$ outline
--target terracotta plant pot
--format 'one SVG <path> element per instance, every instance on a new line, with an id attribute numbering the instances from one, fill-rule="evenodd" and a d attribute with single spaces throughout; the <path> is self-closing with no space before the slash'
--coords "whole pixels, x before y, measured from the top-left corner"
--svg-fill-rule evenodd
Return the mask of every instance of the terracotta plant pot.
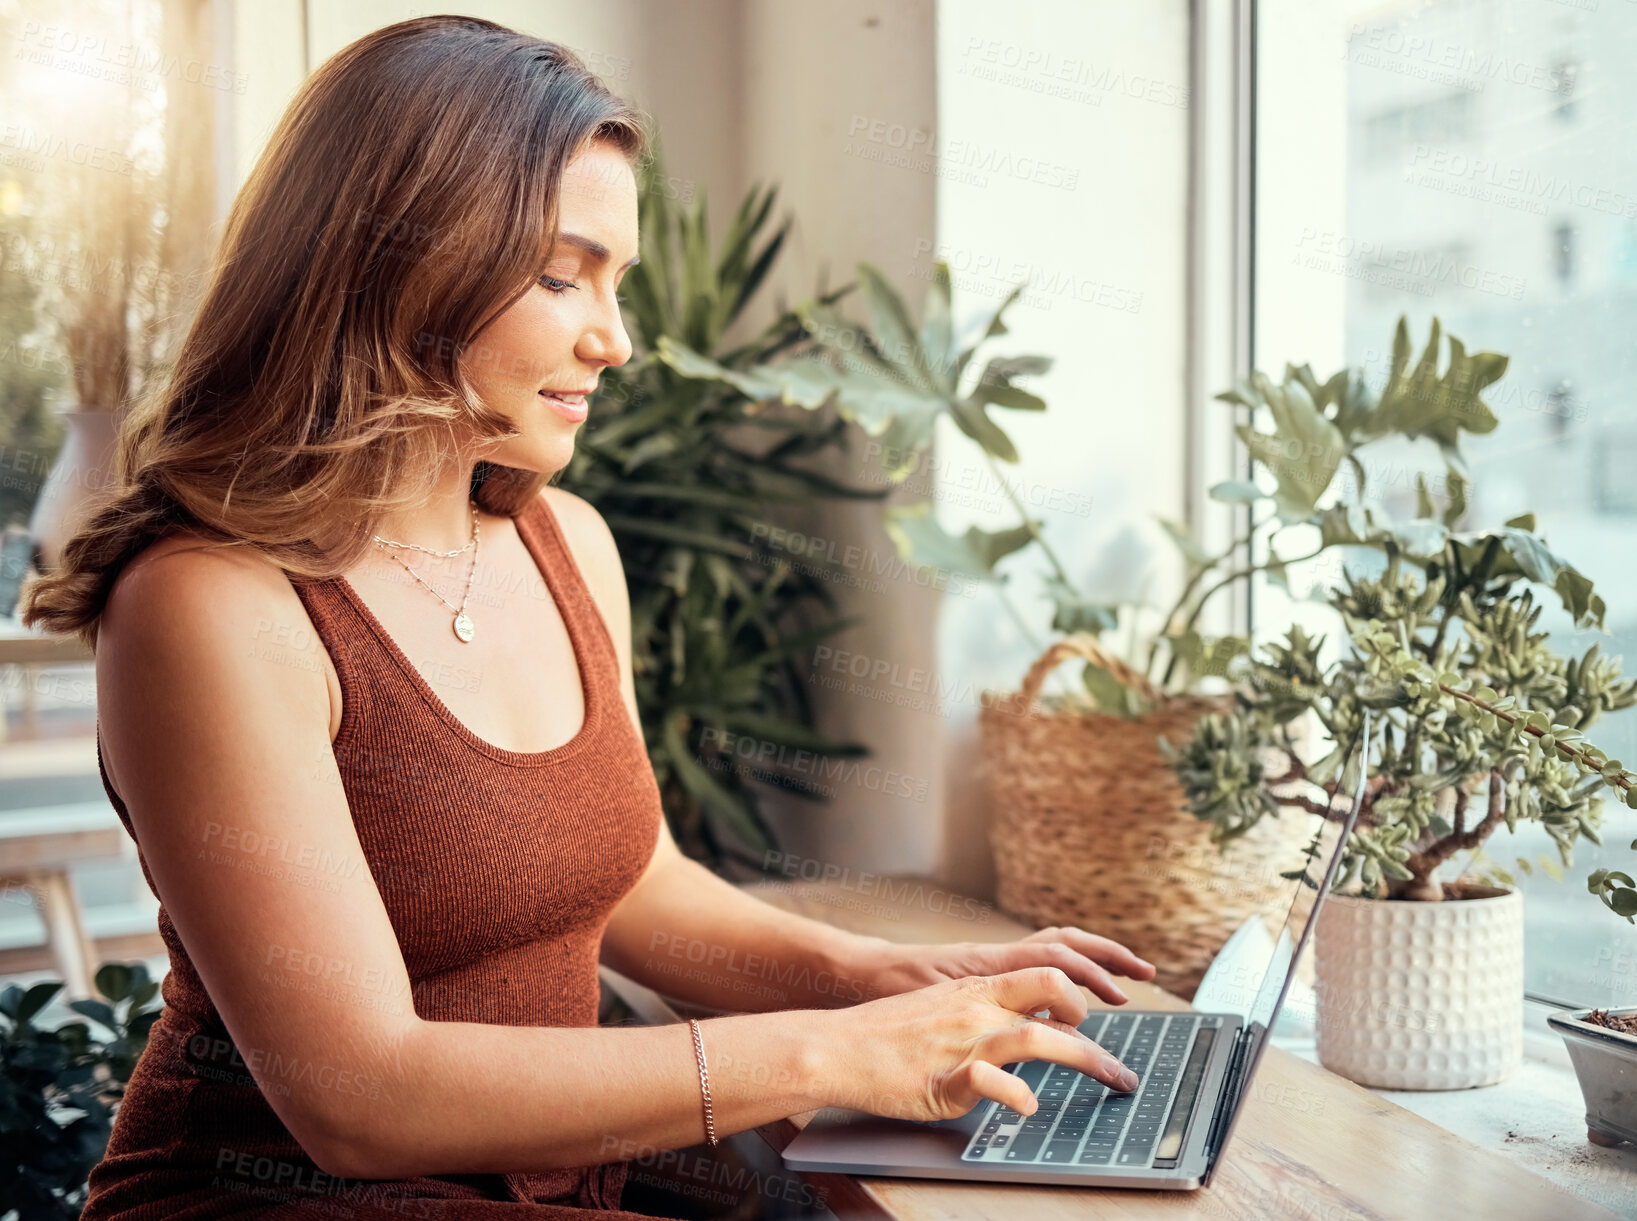
<path id="1" fill-rule="evenodd" d="M 1592 1010 L 1576 1010 L 1551 1014 L 1547 1022 L 1563 1036 L 1584 1096 L 1589 1140 L 1606 1146 L 1624 1141 L 1637 1142 L 1637 1035 L 1621 1032 L 1586 1021 Z M 1637 1013 L 1635 1008 L 1609 1010 L 1610 1015 L 1629 1016 Z"/>
<path id="2" fill-rule="evenodd" d="M 28 528 L 38 550 L 38 563 L 43 571 L 54 569 L 61 563 L 62 549 L 82 521 L 91 504 L 111 485 L 115 475 L 115 447 L 118 425 L 124 417 L 124 411 L 74 409 L 61 412 L 67 431 L 63 446 L 39 493 Z"/>
<path id="3" fill-rule="evenodd" d="M 1470 886 L 1466 897 L 1435 902 L 1363 899 L 1332 895 L 1321 912 L 1315 938 L 1319 1060 L 1325 1067 L 1360 1084 L 1382 1088 L 1428 1090 L 1459 1089 L 1495 1084 L 1510 1075 L 1521 1064 L 1523 1013 L 1523 904 L 1520 892 Z"/>

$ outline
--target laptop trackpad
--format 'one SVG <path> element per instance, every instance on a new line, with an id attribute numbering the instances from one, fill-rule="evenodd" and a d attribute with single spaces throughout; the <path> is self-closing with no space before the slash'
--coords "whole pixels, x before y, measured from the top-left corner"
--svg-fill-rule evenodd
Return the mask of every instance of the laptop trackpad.
<path id="1" fill-rule="evenodd" d="M 858 1164 L 946 1164 L 958 1161 L 989 1103 L 981 1101 L 966 1115 L 943 1121 L 926 1122 L 892 1119 L 839 1108 L 824 1108 L 786 1148 L 783 1155 L 791 1169 L 802 1169 L 804 1157 L 827 1163 L 841 1161 Z"/>

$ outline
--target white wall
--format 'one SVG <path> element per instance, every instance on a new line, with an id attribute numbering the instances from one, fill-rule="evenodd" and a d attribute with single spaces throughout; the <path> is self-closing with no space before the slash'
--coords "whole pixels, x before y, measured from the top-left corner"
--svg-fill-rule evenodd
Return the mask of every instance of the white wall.
<path id="1" fill-rule="evenodd" d="M 1011 285 L 1027 277 L 1032 286 L 1007 315 L 1011 333 L 991 343 L 995 353 L 1042 353 L 1056 358 L 1055 368 L 1032 386 L 1049 404 L 1043 415 L 995 412 L 1023 457 L 1010 480 L 1045 520 L 1045 536 L 1085 593 L 1110 599 L 1145 590 L 1157 601 L 1175 592 L 1171 549 L 1152 516 L 1182 517 L 1188 96 L 1188 10 L 1180 0 L 1135 5 L 1118 0 L 1047 0 L 1004 7 L 976 0 L 948 0 L 938 8 L 939 132 L 949 170 L 940 190 L 937 248 L 918 262 L 943 251 L 954 269 L 958 309 L 991 311 Z M 993 887 L 986 796 L 978 784 L 976 708 L 981 689 L 1014 690 L 1037 652 L 994 597 L 946 599 L 939 635 L 939 658 L 948 682 L 946 792 L 950 795 L 941 870 L 956 888 L 986 893 Z M 1017 520 L 972 442 L 950 427 L 941 439 L 939 517 L 951 531 L 1011 524 Z M 1036 572 L 1017 572 L 1013 598 L 1041 641 L 1048 640 L 1049 611 Z M 1035 181 L 1022 171 L 1025 158 L 1056 164 Z M 1059 682 L 1073 681 L 1079 665 L 1062 666 Z"/>
<path id="2" fill-rule="evenodd" d="M 859 259 L 873 263 L 905 289 L 915 247 L 933 232 L 937 182 L 933 176 L 872 161 L 866 134 L 878 124 L 907 131 L 930 131 L 935 124 L 934 21 L 932 0 L 845 0 L 818 5 L 782 0 L 745 4 L 742 94 L 747 172 L 756 179 L 781 183 L 781 200 L 797 217 L 775 288 L 793 301 L 813 292 L 823 273 L 830 288 L 852 279 Z M 942 724 L 895 701 L 902 687 L 873 685 L 865 697 L 849 692 L 837 662 L 848 656 L 888 662 L 902 674 L 931 674 L 937 665 L 934 637 L 938 595 L 930 588 L 895 575 L 896 557 L 875 502 L 837 503 L 791 518 L 838 556 L 855 582 L 834 585 L 840 613 L 862 621 L 815 652 L 812 693 L 822 727 L 837 736 L 869 744 L 873 756 L 819 784 L 835 793 L 825 806 L 785 799 L 770 811 L 785 851 L 833 864 L 872 871 L 932 873 L 938 864 Z M 853 456 L 836 462 L 836 476 L 853 483 L 869 479 L 865 438 L 855 428 Z"/>
<path id="3" fill-rule="evenodd" d="M 644 0 L 601 0 L 594 4 L 547 0 L 488 0 L 484 3 L 426 6 L 395 0 L 352 0 L 342 5 L 308 0 L 308 52 L 313 67 L 347 43 L 383 25 L 432 12 L 476 15 L 571 47 L 617 93 L 649 109 L 661 120 L 670 160 L 689 167 L 688 176 L 709 187 L 721 201 L 736 200 L 736 185 L 742 171 L 742 112 L 735 86 L 739 56 L 740 3 L 736 0 L 691 0 L 685 5 L 652 4 Z M 238 112 L 238 178 L 241 182 L 302 78 L 301 0 L 233 0 L 237 60 L 250 79 Z"/>

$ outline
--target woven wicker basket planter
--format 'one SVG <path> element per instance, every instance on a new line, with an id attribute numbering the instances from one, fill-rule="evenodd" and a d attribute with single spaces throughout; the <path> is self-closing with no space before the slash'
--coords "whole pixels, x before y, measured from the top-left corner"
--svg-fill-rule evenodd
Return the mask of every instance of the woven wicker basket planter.
<path id="1" fill-rule="evenodd" d="M 1159 735 L 1180 747 L 1200 717 L 1227 707 L 1222 697 L 1166 696 L 1087 636 L 1055 642 L 1030 668 L 1019 691 L 1008 696 L 985 692 L 979 716 L 1000 907 L 1037 926 L 1075 925 L 1119 941 L 1158 967 L 1157 984 L 1191 998 L 1216 951 L 1252 913 L 1284 916 L 1295 884 L 1278 874 L 1300 866 L 1307 838 L 1295 820 L 1265 819 L 1223 852 L 1210 842 L 1210 825 L 1189 814 L 1181 787 L 1157 747 Z M 1156 700 L 1153 712 L 1134 718 L 1036 707 L 1036 699 L 1048 674 L 1070 656 L 1087 658 Z"/>

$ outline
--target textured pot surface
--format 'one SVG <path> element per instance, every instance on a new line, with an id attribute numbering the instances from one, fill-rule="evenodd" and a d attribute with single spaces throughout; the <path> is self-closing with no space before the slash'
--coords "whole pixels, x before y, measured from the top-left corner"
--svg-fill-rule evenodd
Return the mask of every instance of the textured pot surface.
<path id="1" fill-rule="evenodd" d="M 1522 894 L 1494 891 L 1491 897 L 1425 902 L 1328 897 L 1314 934 L 1318 1001 L 1318 1055 L 1324 1066 L 1360 1084 L 1393 1089 L 1457 1089 L 1494 1084 L 1511 1074 L 1521 1062 L 1523 998 Z"/>
<path id="2" fill-rule="evenodd" d="M 1611 1139 L 1637 1142 L 1637 1036 L 1615 1031 L 1586 1021 L 1590 1009 L 1553 1014 L 1548 1019 L 1549 1024 L 1563 1035 L 1580 1084 L 1587 1110 L 1586 1119 L 1589 1130 Z M 1631 1016 L 1633 1009 L 1610 1009 L 1611 1014 Z"/>

